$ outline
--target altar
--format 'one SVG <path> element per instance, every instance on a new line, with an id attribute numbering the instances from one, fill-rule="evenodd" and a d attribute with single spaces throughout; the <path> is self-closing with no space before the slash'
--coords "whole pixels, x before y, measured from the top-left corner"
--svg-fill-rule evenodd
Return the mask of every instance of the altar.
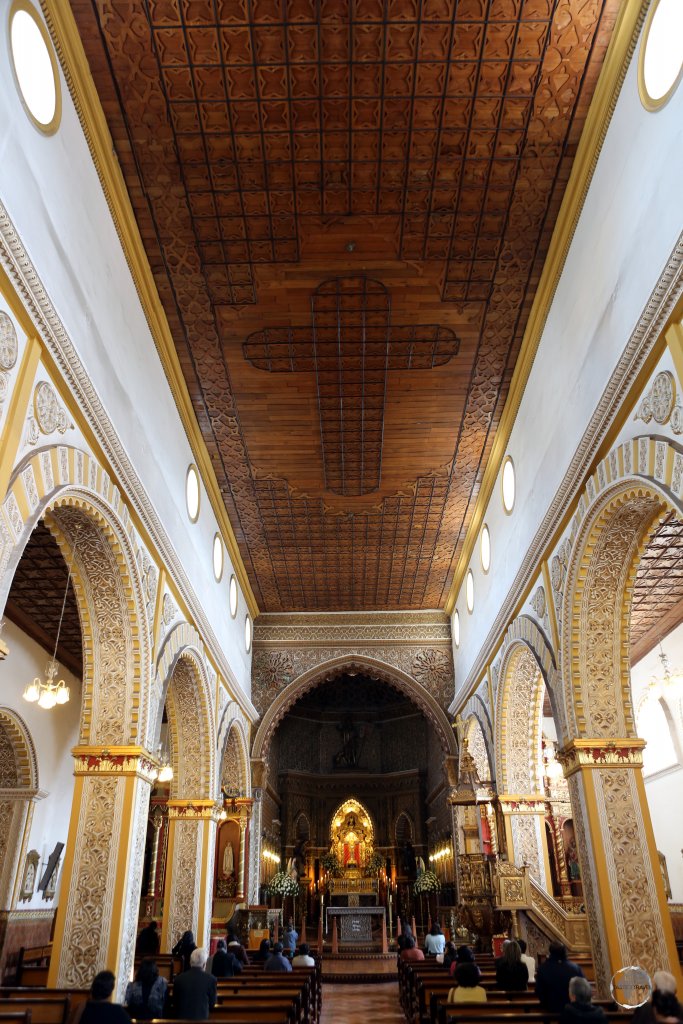
<path id="1" fill-rule="evenodd" d="M 339 940 L 342 944 L 347 943 L 370 943 L 372 939 L 372 916 L 380 917 L 380 926 L 384 923 L 386 910 L 383 906 L 368 906 L 364 907 L 327 907 L 326 912 L 326 933 L 330 926 L 329 917 L 339 918 Z"/>

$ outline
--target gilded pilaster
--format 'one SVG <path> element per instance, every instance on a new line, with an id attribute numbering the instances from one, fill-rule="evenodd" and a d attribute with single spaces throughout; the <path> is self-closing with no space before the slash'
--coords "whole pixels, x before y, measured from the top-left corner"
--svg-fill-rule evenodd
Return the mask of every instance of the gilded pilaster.
<path id="1" fill-rule="evenodd" d="M 192 930 L 198 946 L 208 946 L 210 933 L 217 821 L 220 817 L 221 804 L 211 800 L 198 799 L 194 800 L 169 800 L 168 805 L 168 840 L 164 892 L 161 946 L 162 952 L 169 952 L 185 930 Z"/>

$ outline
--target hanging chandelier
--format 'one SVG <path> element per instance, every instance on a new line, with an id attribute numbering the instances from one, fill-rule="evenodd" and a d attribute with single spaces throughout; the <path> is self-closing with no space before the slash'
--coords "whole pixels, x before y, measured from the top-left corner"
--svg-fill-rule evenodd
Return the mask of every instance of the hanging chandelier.
<path id="1" fill-rule="evenodd" d="M 23 699 L 30 703 L 36 703 L 44 709 L 51 709 L 57 705 L 66 704 L 70 698 L 70 689 L 64 679 L 57 679 L 59 672 L 59 664 L 57 660 L 57 653 L 66 603 L 78 538 L 77 532 L 72 550 L 53 655 L 46 667 L 45 680 L 37 677 L 27 685 L 23 693 Z"/>
<path id="2" fill-rule="evenodd" d="M 678 698 L 683 698 L 683 676 L 679 670 L 671 671 L 669 660 L 660 640 L 659 647 L 659 658 L 662 665 L 663 676 L 652 680 L 649 685 L 650 692 L 655 699 L 659 699 L 663 697 Z"/>

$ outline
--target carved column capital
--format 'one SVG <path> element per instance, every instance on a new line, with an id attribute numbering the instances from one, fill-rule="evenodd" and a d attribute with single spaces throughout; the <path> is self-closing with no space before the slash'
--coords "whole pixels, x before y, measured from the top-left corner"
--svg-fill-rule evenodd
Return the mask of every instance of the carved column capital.
<path id="1" fill-rule="evenodd" d="M 158 765 L 154 757 L 143 747 L 134 745 L 124 746 L 103 746 L 81 745 L 71 749 L 74 760 L 74 775 L 79 776 L 92 776 L 97 775 L 125 777 L 137 777 L 151 784 L 156 780 L 158 769 Z"/>
<path id="2" fill-rule="evenodd" d="M 567 743 L 557 754 L 557 759 L 562 766 L 566 779 L 582 769 L 642 768 L 643 760 L 643 749 L 646 744 L 642 739 L 631 737 L 606 739 L 596 738 L 576 738 Z"/>
<path id="3" fill-rule="evenodd" d="M 223 808 L 221 803 L 215 800 L 199 799 L 181 799 L 169 800 L 167 804 L 169 819 L 194 820 L 206 820 L 218 822 L 221 818 Z"/>
<path id="4" fill-rule="evenodd" d="M 546 803 L 544 794 L 515 794 L 511 795 L 499 795 L 499 801 L 502 812 L 506 815 L 545 815 Z"/>

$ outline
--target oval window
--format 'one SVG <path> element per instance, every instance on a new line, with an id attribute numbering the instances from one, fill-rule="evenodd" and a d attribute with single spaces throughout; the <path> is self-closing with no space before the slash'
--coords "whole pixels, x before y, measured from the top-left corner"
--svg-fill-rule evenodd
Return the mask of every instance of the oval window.
<path id="1" fill-rule="evenodd" d="M 247 653 L 249 653 L 251 649 L 252 641 L 252 624 L 250 616 L 247 615 L 245 622 L 245 645 Z"/>
<path id="2" fill-rule="evenodd" d="M 474 580 L 472 571 L 470 568 L 467 573 L 466 584 L 466 601 L 468 612 L 472 614 L 474 607 Z"/>
<path id="3" fill-rule="evenodd" d="M 193 523 L 197 521 L 199 515 L 200 505 L 200 488 L 198 472 L 195 465 L 191 464 L 188 468 L 186 478 L 186 501 L 187 511 L 190 519 Z"/>
<path id="4" fill-rule="evenodd" d="M 504 509 L 506 513 L 510 514 L 514 508 L 516 493 L 516 482 L 514 465 L 511 457 L 507 456 L 503 464 L 502 477 L 502 497 Z"/>
<path id="5" fill-rule="evenodd" d="M 452 625 L 452 629 L 454 642 L 457 649 L 460 645 L 460 622 L 459 613 L 457 609 L 456 609 L 453 616 Z"/>
<path id="6" fill-rule="evenodd" d="M 224 558 L 224 549 L 222 540 L 219 534 L 217 532 L 214 537 L 213 546 L 213 569 L 215 578 L 217 582 L 220 582 L 223 574 Z"/>
<path id="7" fill-rule="evenodd" d="M 683 73 L 683 3 L 679 0 L 653 0 L 643 33 L 639 58 L 639 89 L 642 103 L 649 110 L 656 110 L 664 106 L 674 93 Z"/>
<path id="8" fill-rule="evenodd" d="M 232 618 L 236 617 L 238 606 L 238 588 L 236 578 L 233 573 L 230 578 L 229 591 L 229 600 L 230 614 Z"/>
<path id="9" fill-rule="evenodd" d="M 15 77 L 22 102 L 33 123 L 44 133 L 50 134 L 57 130 L 61 111 L 61 97 L 57 61 L 45 24 L 36 10 L 25 0 L 16 0 L 10 14 L 10 50 Z"/>
<path id="10" fill-rule="evenodd" d="M 491 545 L 490 534 L 488 526 L 485 524 L 482 529 L 480 540 L 480 552 L 482 568 L 485 574 L 489 572 L 491 561 Z"/>

